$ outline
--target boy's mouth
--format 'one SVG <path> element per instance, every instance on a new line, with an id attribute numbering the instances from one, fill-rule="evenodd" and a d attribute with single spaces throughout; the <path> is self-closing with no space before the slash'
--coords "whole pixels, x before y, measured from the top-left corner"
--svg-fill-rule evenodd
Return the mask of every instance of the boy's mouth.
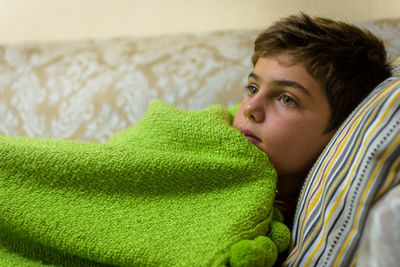
<path id="1" fill-rule="evenodd" d="M 239 130 L 245 137 L 249 141 L 254 144 L 257 145 L 261 143 L 262 141 L 256 136 L 248 129 L 246 128 L 240 127 Z"/>

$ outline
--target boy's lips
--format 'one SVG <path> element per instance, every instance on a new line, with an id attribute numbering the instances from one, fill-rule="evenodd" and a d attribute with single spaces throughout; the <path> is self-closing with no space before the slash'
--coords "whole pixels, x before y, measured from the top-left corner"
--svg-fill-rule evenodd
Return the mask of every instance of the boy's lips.
<path id="1" fill-rule="evenodd" d="M 248 128 L 240 127 L 239 130 L 243 135 L 244 133 L 245 138 L 246 138 L 252 143 L 256 145 L 261 143 L 262 141 L 249 130 Z"/>

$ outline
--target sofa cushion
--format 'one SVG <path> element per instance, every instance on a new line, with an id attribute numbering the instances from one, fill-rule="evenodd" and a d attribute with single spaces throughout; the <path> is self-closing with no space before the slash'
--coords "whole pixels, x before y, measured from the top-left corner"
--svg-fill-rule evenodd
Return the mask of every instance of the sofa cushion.
<path id="1" fill-rule="evenodd" d="M 368 217 L 365 228 L 365 233 L 362 238 L 357 255 L 357 266 L 363 267 L 382 266 L 398 266 L 400 259 L 400 234 L 399 230 L 400 220 L 400 187 L 398 184 L 386 194 L 373 206 Z"/>
<path id="2" fill-rule="evenodd" d="M 287 260 L 288 266 L 350 266 L 362 234 L 367 216 L 373 204 L 400 181 L 400 57 L 394 64 L 394 74 L 374 90 L 356 109 L 347 119 L 335 135 L 313 167 L 306 180 L 298 204 L 293 231 L 294 246 Z"/>
<path id="3" fill-rule="evenodd" d="M 219 104 L 229 106 L 242 100 L 244 92 L 241 87 L 251 68 L 250 57 L 258 30 L 238 30 L 233 31 L 206 33 L 169 35 L 152 37 L 125 37 L 101 40 L 81 40 L 61 42 L 32 42 L 28 43 L 0 45 L 0 134 L 19 136 L 74 139 L 104 142 L 117 132 L 137 122 L 145 113 L 149 104 L 156 99 L 161 99 L 168 103 L 188 110 L 203 109 L 212 104 Z"/>

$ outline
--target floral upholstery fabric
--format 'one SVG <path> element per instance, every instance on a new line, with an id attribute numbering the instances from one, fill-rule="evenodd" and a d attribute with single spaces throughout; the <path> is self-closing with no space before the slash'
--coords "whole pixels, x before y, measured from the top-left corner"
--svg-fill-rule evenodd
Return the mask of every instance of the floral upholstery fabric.
<path id="1" fill-rule="evenodd" d="M 196 34 L 186 34 L 145 38 L 127 38 L 96 40 L 85 40 L 62 42 L 30 43 L 10 45 L 0 45 L 0 134 L 6 135 L 55 138 L 64 138 L 103 142 L 120 130 L 137 122 L 144 114 L 149 103 L 158 98 L 176 106 L 191 110 L 204 108 L 209 105 L 216 103 L 228 106 L 240 102 L 244 95 L 242 87 L 251 68 L 251 57 L 254 39 L 262 29 Z M 360 23 L 384 39 L 392 59 L 400 53 L 400 19 Z"/>
<path id="2" fill-rule="evenodd" d="M 366 221 L 365 234 L 361 241 L 358 253 L 358 259 L 357 266 L 362 267 L 398 266 L 400 259 L 400 234 L 398 226 L 400 225 L 400 184 L 392 189 L 379 200 L 372 208 L 367 223 Z"/>
<path id="3" fill-rule="evenodd" d="M 55 138 L 67 138 L 103 142 L 116 132 L 137 122 L 144 114 L 149 103 L 158 98 L 185 109 L 202 109 L 213 103 L 228 105 L 239 102 L 245 93 L 240 87 L 251 68 L 250 58 L 253 42 L 257 32 L 245 31 L 191 35 L 162 36 L 157 38 L 125 38 L 93 41 L 88 40 L 59 43 L 36 43 L 17 45 L 0 46 L 0 134 L 20 136 Z"/>

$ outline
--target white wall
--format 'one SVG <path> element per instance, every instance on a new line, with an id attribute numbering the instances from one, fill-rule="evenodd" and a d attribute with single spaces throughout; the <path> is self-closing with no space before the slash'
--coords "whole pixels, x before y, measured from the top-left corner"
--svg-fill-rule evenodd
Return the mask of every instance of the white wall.
<path id="1" fill-rule="evenodd" d="M 283 16 L 300 11 L 304 11 L 314 15 L 321 15 L 353 21 L 367 20 L 372 18 L 393 17 L 400 16 L 400 0 L 395 0 L 0 0 L 0 43 L 17 42 L 28 40 L 46 40 L 73 39 L 89 37 L 138 36 L 171 33 L 248 28 L 262 28 L 266 26 L 272 21 Z"/>

